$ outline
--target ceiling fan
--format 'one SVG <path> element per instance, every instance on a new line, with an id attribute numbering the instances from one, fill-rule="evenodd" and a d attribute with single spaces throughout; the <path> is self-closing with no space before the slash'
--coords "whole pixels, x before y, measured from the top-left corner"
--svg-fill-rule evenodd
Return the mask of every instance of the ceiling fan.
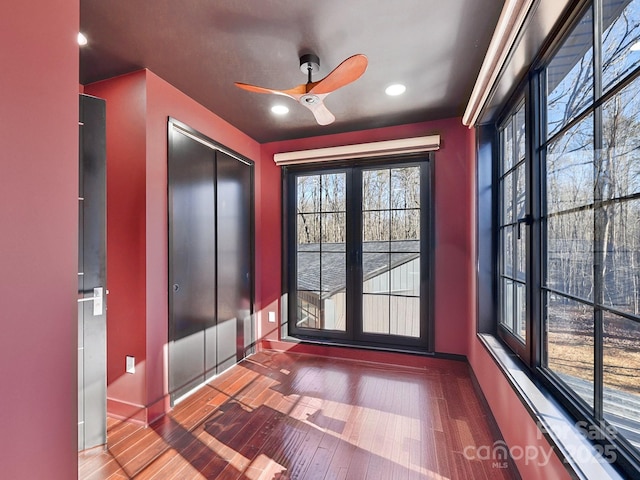
<path id="1" fill-rule="evenodd" d="M 235 82 L 235 86 L 248 91 L 258 93 L 267 93 L 281 95 L 294 99 L 312 112 L 318 124 L 325 125 L 332 123 L 335 119 L 334 115 L 324 105 L 324 98 L 334 91 L 358 79 L 366 70 L 368 63 L 367 57 L 362 54 L 353 55 L 345 60 L 325 77 L 317 82 L 312 82 L 312 74 L 319 72 L 319 57 L 313 54 L 306 54 L 300 57 L 300 68 L 303 73 L 307 74 L 308 82 L 287 90 L 277 90 L 243 83 Z"/>

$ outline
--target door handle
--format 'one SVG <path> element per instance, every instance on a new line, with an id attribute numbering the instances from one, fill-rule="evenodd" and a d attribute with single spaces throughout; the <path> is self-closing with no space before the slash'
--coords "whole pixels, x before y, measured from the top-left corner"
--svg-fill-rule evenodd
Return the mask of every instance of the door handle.
<path id="1" fill-rule="evenodd" d="M 93 289 L 93 297 L 81 298 L 77 299 L 77 303 L 82 303 L 86 302 L 93 301 L 93 315 L 98 316 L 102 315 L 104 310 L 103 306 L 104 304 L 103 300 L 104 292 L 104 287 L 97 287 Z"/>
<path id="2" fill-rule="evenodd" d="M 532 218 L 530 214 L 526 214 L 524 217 L 517 220 L 517 239 L 520 240 L 521 238 L 521 226 L 523 223 L 527 226 L 531 225 L 532 223 Z"/>

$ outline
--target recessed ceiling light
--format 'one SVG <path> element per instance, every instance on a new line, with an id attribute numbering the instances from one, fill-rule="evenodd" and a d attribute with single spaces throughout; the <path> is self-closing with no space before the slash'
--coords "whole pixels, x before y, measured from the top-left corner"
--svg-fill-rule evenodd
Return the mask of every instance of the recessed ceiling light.
<path id="1" fill-rule="evenodd" d="M 288 113 L 289 112 L 289 108 L 283 105 L 274 105 L 271 109 L 272 112 L 277 115 L 284 115 Z"/>
<path id="2" fill-rule="evenodd" d="M 401 84 L 394 84 L 389 86 L 388 86 L 385 91 L 386 94 L 390 96 L 397 96 L 403 94 L 406 90 L 406 89 L 405 85 Z"/>
<path id="3" fill-rule="evenodd" d="M 82 46 L 87 45 L 88 41 L 87 37 L 83 34 L 82 33 L 78 33 L 77 37 L 77 41 L 80 46 Z"/>

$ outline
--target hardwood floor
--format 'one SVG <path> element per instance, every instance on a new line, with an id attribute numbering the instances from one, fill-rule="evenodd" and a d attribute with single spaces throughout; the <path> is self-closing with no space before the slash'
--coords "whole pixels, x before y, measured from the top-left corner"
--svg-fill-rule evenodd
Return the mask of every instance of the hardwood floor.
<path id="1" fill-rule="evenodd" d="M 492 435 L 488 416 L 473 387 L 467 365 L 461 362 L 430 359 L 424 368 L 394 366 L 356 361 L 268 351 L 256 354 L 221 375 L 175 407 L 172 412 L 147 428 L 113 419 L 108 420 L 108 447 L 79 453 L 79 478 L 88 480 L 155 479 L 327 480 L 332 479 L 402 480 L 425 479 L 518 479 L 517 472 L 496 465 L 494 460 L 471 459 L 474 447 L 490 447 L 499 439 Z"/>

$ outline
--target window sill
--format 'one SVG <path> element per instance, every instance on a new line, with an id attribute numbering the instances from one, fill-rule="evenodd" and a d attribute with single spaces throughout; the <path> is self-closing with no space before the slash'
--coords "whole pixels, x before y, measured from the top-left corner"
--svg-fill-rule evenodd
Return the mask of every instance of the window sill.
<path id="1" fill-rule="evenodd" d="M 545 437 L 567 469 L 570 475 L 574 478 L 590 480 L 619 479 L 625 478 L 606 460 L 606 453 L 600 454 L 597 449 L 601 447 L 593 445 L 581 432 L 576 423 L 544 387 L 531 378 L 528 371 L 520 362 L 514 354 L 505 348 L 495 336 L 487 334 L 478 334 L 479 339 L 499 367 Z"/>

